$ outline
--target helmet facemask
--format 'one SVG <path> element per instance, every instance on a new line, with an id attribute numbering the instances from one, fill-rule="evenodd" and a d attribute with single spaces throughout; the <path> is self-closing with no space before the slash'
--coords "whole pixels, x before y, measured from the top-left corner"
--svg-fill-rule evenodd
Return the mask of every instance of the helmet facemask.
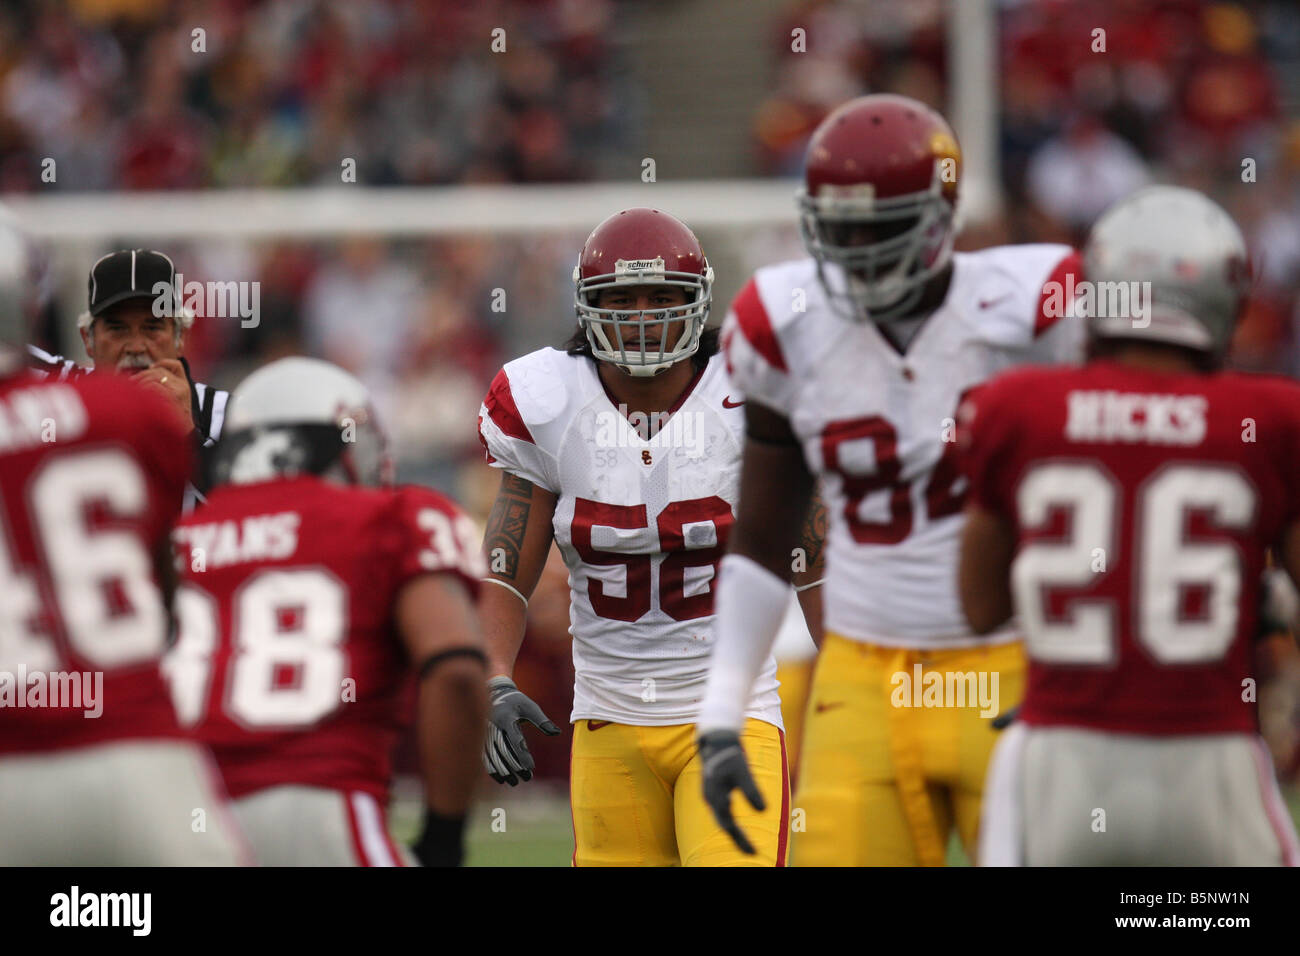
<path id="1" fill-rule="evenodd" d="M 817 261 L 819 278 L 830 302 L 855 321 L 887 322 L 907 316 L 919 303 L 927 283 L 949 265 L 955 239 L 952 205 L 940 195 L 938 178 L 930 191 L 876 201 L 870 184 L 834 190 L 824 186 L 820 197 L 799 194 L 801 231 L 807 252 Z M 859 227 L 880 231 L 906 223 L 903 229 L 883 240 L 867 243 L 843 242 Z"/>
<path id="2" fill-rule="evenodd" d="M 697 352 L 710 309 L 713 272 L 706 262 L 704 274 L 665 270 L 663 258 L 651 260 L 616 260 L 614 273 L 582 278 L 579 267 L 574 269 L 575 311 L 595 359 L 613 363 L 632 376 L 647 377 L 659 374 Z M 659 285 L 681 288 L 688 294 L 684 305 L 638 310 L 613 309 L 595 306 L 601 292 L 608 289 Z M 647 342 L 647 329 L 663 325 L 659 343 Z M 672 323 L 683 322 L 683 327 L 675 342 L 668 341 Z"/>

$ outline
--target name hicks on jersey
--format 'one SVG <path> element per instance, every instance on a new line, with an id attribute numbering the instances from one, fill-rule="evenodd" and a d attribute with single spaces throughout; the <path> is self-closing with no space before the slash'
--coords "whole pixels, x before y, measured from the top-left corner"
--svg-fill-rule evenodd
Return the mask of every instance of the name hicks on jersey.
<path id="1" fill-rule="evenodd" d="M 1067 441 L 1079 442 L 1135 443 L 1190 446 L 1198 444 L 1205 438 L 1207 398 L 1200 395 L 1142 394 L 1104 390 L 1100 391 L 1071 391 L 1068 395 Z"/>
<path id="2" fill-rule="evenodd" d="M 249 516 L 238 521 L 232 520 L 181 527 L 174 532 L 174 541 L 189 548 L 188 562 L 191 571 L 196 572 L 247 562 L 284 559 L 294 554 L 298 546 L 298 529 L 302 516 L 295 512 L 282 512 L 277 514 Z M 186 560 L 183 553 L 178 560 Z"/>

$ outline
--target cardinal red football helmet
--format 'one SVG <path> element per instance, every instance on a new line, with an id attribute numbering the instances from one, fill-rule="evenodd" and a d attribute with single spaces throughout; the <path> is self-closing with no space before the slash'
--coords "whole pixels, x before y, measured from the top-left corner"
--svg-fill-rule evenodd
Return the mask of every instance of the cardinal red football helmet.
<path id="1" fill-rule="evenodd" d="M 696 237 L 687 226 L 673 216 L 655 209 L 640 207 L 617 212 L 598 225 L 586 240 L 574 271 L 575 310 L 595 358 L 613 363 L 634 376 L 653 376 L 695 353 L 710 310 L 713 272 Z M 638 286 L 663 284 L 687 290 L 687 305 L 630 312 L 596 306 L 599 291 L 620 286 Z M 661 341 L 647 349 L 646 328 L 682 320 L 686 322 L 675 344 L 667 341 L 667 326 Z"/>
<path id="2" fill-rule="evenodd" d="M 814 132 L 806 155 L 805 184 L 798 197 L 805 246 L 818 263 L 818 273 L 831 301 L 849 305 L 852 317 L 884 321 L 906 315 L 920 299 L 925 283 L 944 269 L 950 261 L 955 234 L 954 215 L 960 177 L 960 150 L 948 122 L 924 104 L 900 95 L 879 94 L 860 97 L 834 110 Z"/>

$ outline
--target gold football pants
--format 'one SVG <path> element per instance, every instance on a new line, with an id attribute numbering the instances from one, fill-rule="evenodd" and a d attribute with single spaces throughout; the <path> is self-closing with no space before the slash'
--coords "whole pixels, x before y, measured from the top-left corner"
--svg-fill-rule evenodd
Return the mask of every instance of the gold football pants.
<path id="1" fill-rule="evenodd" d="M 755 811 L 740 792 L 733 793 L 732 809 L 736 820 L 758 852 L 752 856 L 742 853 L 717 825 L 702 793 L 701 763 L 695 743 L 695 725 L 640 726 L 583 719 L 575 722 L 571 766 L 571 799 L 575 839 L 574 866 L 785 866 L 789 825 L 789 784 L 783 733 L 774 725 L 752 718 L 747 720 L 740 738 L 754 778 L 767 803 L 764 812 Z"/>
<path id="2" fill-rule="evenodd" d="M 858 865 L 944 865 L 950 833 L 955 826 L 969 856 L 974 859 L 986 767 L 999 734 L 991 726 L 991 718 L 1016 706 L 1023 695 L 1026 665 L 1020 643 L 925 651 L 865 644 L 828 632 L 817 665 L 804 726 L 798 786 L 793 807 L 792 864 L 797 866 Z"/>

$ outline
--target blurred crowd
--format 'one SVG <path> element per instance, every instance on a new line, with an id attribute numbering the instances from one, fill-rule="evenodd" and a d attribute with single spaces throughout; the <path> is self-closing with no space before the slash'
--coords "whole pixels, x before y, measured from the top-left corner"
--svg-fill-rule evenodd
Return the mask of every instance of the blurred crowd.
<path id="1" fill-rule="evenodd" d="M 46 185 L 32 175 L 46 157 L 56 160 L 56 188 L 69 190 L 270 187 L 340 182 L 343 159 L 356 160 L 356 182 L 373 185 L 581 181 L 601 174 L 603 158 L 618 151 L 631 124 L 619 87 L 622 75 L 611 33 L 612 0 L 383 0 L 365 3 L 289 0 L 65 0 L 58 2 L 5 2 L 0 11 L 0 191 L 26 191 Z"/>

